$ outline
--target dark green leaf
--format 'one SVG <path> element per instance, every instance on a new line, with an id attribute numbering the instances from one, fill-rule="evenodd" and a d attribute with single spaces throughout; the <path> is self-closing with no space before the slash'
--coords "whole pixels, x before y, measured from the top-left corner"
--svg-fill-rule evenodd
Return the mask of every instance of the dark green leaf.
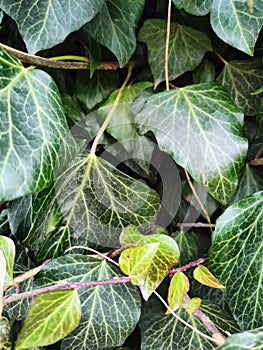
<path id="1" fill-rule="evenodd" d="M 207 83 L 198 85 L 193 85 L 167 92 L 161 92 L 146 99 L 146 103 L 140 111 L 135 111 L 136 119 L 142 134 L 150 131 L 154 133 L 160 148 L 170 154 L 178 164 L 186 168 L 195 180 L 199 183 L 205 185 L 209 193 L 222 203 L 226 204 L 236 187 L 238 180 L 238 172 L 243 163 L 247 149 L 247 142 L 241 138 L 242 116 L 233 104 L 222 87 L 214 83 Z"/>
<path id="2" fill-rule="evenodd" d="M 263 295 L 262 276 L 263 272 L 262 265 L 263 261 L 262 246 L 263 214 L 263 192 L 258 192 L 252 196 L 244 199 L 228 208 L 217 221 L 215 230 L 212 237 L 213 244 L 210 250 L 209 259 L 210 266 L 212 271 L 215 275 L 226 287 L 226 293 L 229 306 L 242 330 L 246 330 L 255 328 L 261 325 L 263 320 L 262 305 Z"/>
<path id="3" fill-rule="evenodd" d="M 81 121 L 82 117 L 82 112 L 77 100 L 75 96 L 71 97 L 71 96 L 65 93 L 61 95 L 63 107 L 64 112 L 66 116 L 72 120 L 73 122 L 77 122 Z"/>
<path id="4" fill-rule="evenodd" d="M 61 349 L 111 349 L 116 346 L 120 346 L 135 327 L 140 317 L 140 310 L 141 304 L 139 292 L 136 287 L 129 284 L 117 284 L 113 285 L 108 285 L 92 287 L 84 287 L 78 290 L 81 302 L 82 316 L 80 325 L 62 341 Z M 71 282 L 81 282 L 112 279 L 121 275 L 118 269 L 104 261 L 81 255 L 70 255 L 55 259 L 48 263 L 37 276 L 36 286 L 41 287 L 55 283 L 62 279 Z"/>
<path id="5" fill-rule="evenodd" d="M 105 46 L 113 52 L 117 58 L 121 66 L 124 66 L 130 58 L 134 52 L 136 47 L 136 42 L 135 27 L 144 7 L 145 0 L 128 0 L 124 2 L 121 0 L 105 0 L 105 1 L 100 10 L 93 20 L 86 24 L 84 28 L 96 41 Z"/>
<path id="6" fill-rule="evenodd" d="M 5 317 L 1 317 L 0 315 L 0 346 L 1 350 L 11 350 L 12 346 L 11 342 L 9 338 L 9 334 L 10 330 L 9 322 Z"/>
<path id="7" fill-rule="evenodd" d="M 211 12 L 211 25 L 216 34 L 224 41 L 242 51 L 243 51 L 252 56 L 254 51 L 254 46 L 263 23 L 263 4 L 262 0 L 255 1 L 253 6 L 248 5 L 250 1 L 220 0 L 213 0 Z"/>
<path id="8" fill-rule="evenodd" d="M 3 249 L 1 247 L 0 250 L 0 319 L 2 314 L 3 308 L 3 299 L 5 283 L 6 275 L 6 260 Z M 0 340 L 0 344 L 1 346 L 1 342 Z M 1 337 L 0 339 L 1 341 Z"/>
<path id="9" fill-rule="evenodd" d="M 11 57 L 1 49 L 0 52 L 0 63 L 2 66 L 1 72 L 2 76 L 0 83 L 1 106 L 0 113 L 0 147 L 1 151 L 0 158 L 0 201 L 14 199 L 32 192 L 38 191 L 45 187 L 50 183 L 59 148 L 68 131 L 66 121 L 61 106 L 61 100 L 55 84 L 49 75 L 42 71 L 25 69 L 17 59 Z"/>
<path id="10" fill-rule="evenodd" d="M 215 79 L 215 66 L 210 61 L 205 58 L 201 63 L 196 69 L 193 73 L 193 80 L 195 84 L 200 83 L 213 82 Z"/>
<path id="11" fill-rule="evenodd" d="M 177 231 L 179 232 L 173 232 L 172 237 L 177 243 L 179 247 L 180 253 L 180 265 L 184 265 L 188 263 L 190 261 L 196 260 L 198 257 L 198 246 L 197 246 L 195 238 L 189 233 L 181 231 Z"/>
<path id="12" fill-rule="evenodd" d="M 171 22 L 170 40 L 169 45 L 169 80 L 173 80 L 180 75 L 188 71 L 193 70 L 200 64 L 204 55 L 207 51 L 212 51 L 212 46 L 210 40 L 205 34 L 190 27 Z M 161 82 L 165 80 L 165 58 L 166 26 L 166 21 L 161 19 L 151 19 L 145 21 L 138 38 L 141 41 L 146 43 L 148 54 L 148 59 L 155 82 L 155 87 Z"/>
<path id="13" fill-rule="evenodd" d="M 29 195 L 17 199 L 9 203 L 9 205 L 7 209 L 8 220 L 11 232 L 14 236 L 18 236 L 20 232 L 19 231 L 18 233 L 19 227 L 21 231 L 21 225 L 28 226 L 30 225 L 29 220 L 29 219 L 31 212 L 32 201 L 32 197 L 33 196 Z"/>
<path id="14" fill-rule="evenodd" d="M 174 4 L 178 9 L 182 9 L 182 8 L 187 12 L 196 16 L 203 16 L 209 13 L 212 5 L 212 1 L 214 0 L 190 0 L 192 1 L 186 0 L 172 0 Z"/>
<path id="15" fill-rule="evenodd" d="M 255 329 L 252 330 L 237 334 L 233 334 L 231 337 L 227 338 L 225 344 L 218 349 L 223 350 L 245 350 L 247 349 L 260 350 L 262 349 L 263 339 L 263 327 Z"/>
<path id="16" fill-rule="evenodd" d="M 251 95 L 251 93 L 257 89 L 262 85 L 263 77 L 263 68 L 261 60 L 257 59 L 252 60 L 234 61 L 226 62 L 223 70 L 219 78 L 219 80 L 228 92 L 230 97 L 236 105 L 238 107 L 244 110 L 244 113 L 251 116 L 257 114 L 259 110 L 262 97 L 262 94 L 256 95 Z"/>
<path id="17" fill-rule="evenodd" d="M 7 287 L 13 284 L 13 271 L 15 256 L 15 245 L 13 241 L 9 238 L 4 236 L 0 236 L 0 248 L 3 252 L 5 257 L 6 263 L 5 268 L 4 266 L 5 274 L 5 279 L 4 286 Z"/>
<path id="18" fill-rule="evenodd" d="M 76 31 L 95 16 L 103 2 L 103 0 L 72 0 L 65 2 L 61 2 L 57 0 L 41 1 L 23 1 L 17 2 L 14 0 L 0 0 L 0 8 L 15 20 L 18 26 L 20 32 L 29 52 L 33 53 L 50 48 L 64 41 L 64 40 L 71 32 Z"/>

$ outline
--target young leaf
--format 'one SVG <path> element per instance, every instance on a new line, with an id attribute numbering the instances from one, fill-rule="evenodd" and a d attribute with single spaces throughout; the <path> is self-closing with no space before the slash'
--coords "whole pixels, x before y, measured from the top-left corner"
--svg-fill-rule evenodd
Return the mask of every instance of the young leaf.
<path id="1" fill-rule="evenodd" d="M 0 236 L 0 249 L 3 251 L 6 262 L 6 265 L 5 272 L 6 270 L 4 282 L 4 287 L 7 287 L 13 284 L 13 272 L 15 256 L 15 245 L 13 241 L 9 238 L 4 236 Z"/>
<path id="2" fill-rule="evenodd" d="M 251 12 L 252 7 L 248 6 L 247 0 L 242 1 L 228 0 L 213 0 L 211 12 L 211 25 L 216 34 L 224 41 L 242 51 L 252 56 L 254 51 L 254 46 L 263 23 L 263 12 L 262 1 L 255 2 L 255 6 L 253 8 L 253 12 Z"/>
<path id="3" fill-rule="evenodd" d="M 202 265 L 198 265 L 195 269 L 193 273 L 194 278 L 199 282 L 207 286 L 214 288 L 225 288 L 225 286 L 220 283 L 206 267 Z"/>
<path id="4" fill-rule="evenodd" d="M 263 286 L 262 285 L 262 265 L 263 261 L 262 246 L 263 214 L 263 192 L 259 192 L 228 207 L 217 221 L 215 230 L 212 236 L 212 244 L 209 255 L 209 263 L 212 271 L 226 287 L 226 294 L 228 303 L 230 308 L 242 330 L 256 328 L 262 324 L 262 307 L 261 303 Z"/>
<path id="5" fill-rule="evenodd" d="M 62 6 L 62 3 L 56 0 L 31 2 L 29 1 L 22 1 L 18 3 L 12 0 L 0 0 L 0 8 L 16 21 L 20 33 L 30 53 L 35 53 L 41 50 L 50 48 L 64 41 L 64 40 L 71 32 L 76 31 L 95 16 L 103 2 L 103 0 L 70 0 Z"/>
<path id="6" fill-rule="evenodd" d="M 11 350 L 12 346 L 12 344 L 9 338 L 10 328 L 9 322 L 5 317 L 1 317 L 0 315 L 0 346 L 1 350 Z"/>
<path id="7" fill-rule="evenodd" d="M 76 290 L 58 290 L 40 294 L 35 297 L 30 307 L 22 328 L 17 338 L 16 347 L 17 350 L 23 349 L 27 349 L 31 347 L 44 346 L 54 343 L 63 338 L 78 326 L 81 318 L 81 308 L 78 293 Z"/>
<path id="8" fill-rule="evenodd" d="M 183 302 L 182 306 L 188 313 L 188 314 L 192 315 L 193 314 L 199 309 L 201 305 L 202 299 L 198 297 L 193 297 L 195 298 L 192 298 L 188 301 Z"/>
<path id="9" fill-rule="evenodd" d="M 219 350 L 245 350 L 247 349 L 260 350 L 262 349 L 263 339 L 263 327 L 260 327 L 255 329 L 237 334 L 234 334 L 228 338 L 226 340 L 225 344 L 218 349 Z"/>
<path id="10" fill-rule="evenodd" d="M 247 149 L 247 142 L 241 136 L 242 121 L 243 117 L 240 112 L 233 104 L 222 87 L 214 83 L 206 83 L 197 85 L 193 85 L 167 92 L 162 92 L 147 98 L 145 103 L 141 110 L 135 110 L 137 123 L 142 133 L 153 132 L 161 149 L 169 153 L 177 163 L 186 168 L 196 181 L 201 184 L 206 184 L 209 193 L 222 203 L 226 204 L 237 185 L 238 178 L 237 174 L 243 163 Z"/>
<path id="11" fill-rule="evenodd" d="M 141 300 L 139 292 L 137 288 L 131 284 L 116 284 L 112 285 L 102 285 L 94 287 L 83 287 L 78 290 L 81 302 L 82 316 L 80 324 L 76 329 L 63 339 L 61 349 L 109 349 L 114 348 L 122 344 L 128 336 L 134 329 L 139 320 L 141 311 Z M 56 283 L 60 280 L 65 279 L 69 282 L 79 282 L 103 280 L 109 280 L 120 276 L 120 270 L 105 261 L 82 255 L 68 255 L 53 260 L 44 267 L 40 273 L 36 276 L 35 287 L 42 287 Z"/>
<path id="12" fill-rule="evenodd" d="M 12 57 L 0 48 L 0 61 L 2 78 L 0 81 L 0 95 L 2 106 L 0 112 L 0 132 L 1 134 L 0 145 L 1 152 L 0 157 L 0 201 L 9 200 L 34 192 L 39 191 L 48 185 L 51 181 L 54 167 L 57 160 L 57 155 L 60 145 L 67 134 L 68 129 L 62 108 L 59 94 L 56 86 L 53 80 L 48 74 L 43 71 L 37 70 L 29 70 L 23 67 L 20 61 Z"/>
<path id="13" fill-rule="evenodd" d="M 188 279 L 186 275 L 182 272 L 180 271 L 176 273 L 175 273 L 170 283 L 169 289 L 168 292 L 168 304 L 170 308 L 174 311 L 176 311 L 182 304 L 185 294 L 188 293 L 190 284 Z M 170 312 L 171 311 L 167 310 L 166 314 L 169 314 Z"/>
<path id="14" fill-rule="evenodd" d="M 125 65 L 132 55 L 136 47 L 136 42 L 135 27 L 143 9 L 145 1 L 143 0 L 128 0 L 124 2 L 121 0 L 106 0 L 93 20 L 87 23 L 84 28 L 96 41 L 105 46 L 114 53 L 118 60 L 121 67 Z"/>
<path id="15" fill-rule="evenodd" d="M 193 70 L 201 63 L 204 55 L 207 51 L 212 51 L 212 46 L 210 40 L 205 34 L 190 27 L 189 27 L 175 23 L 171 23 L 170 39 L 169 46 L 169 80 L 173 80 L 180 75 L 188 71 Z M 167 25 L 165 20 L 159 19 L 151 19 L 145 21 L 143 26 L 139 34 L 139 40 L 146 43 L 148 54 L 148 59 L 155 82 L 155 87 L 163 81 L 165 80 L 165 52 Z M 155 45 L 157 41 L 159 45 Z"/>
<path id="16" fill-rule="evenodd" d="M 161 234 L 157 234 L 145 235 L 141 234 L 135 226 L 131 225 L 124 229 L 120 237 L 121 245 L 129 251 L 124 250 L 120 257 L 120 267 L 123 268 L 125 273 L 132 272 L 132 278 L 134 275 L 139 283 L 142 294 L 146 301 L 158 286 L 167 274 L 171 267 L 175 265 L 179 260 L 179 249 L 177 244 L 171 237 Z M 146 252 L 148 248 L 150 252 Z"/>

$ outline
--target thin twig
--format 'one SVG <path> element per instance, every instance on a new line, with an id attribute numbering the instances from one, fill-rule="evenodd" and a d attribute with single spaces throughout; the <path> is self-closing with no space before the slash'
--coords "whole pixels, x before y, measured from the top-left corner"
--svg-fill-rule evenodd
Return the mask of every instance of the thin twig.
<path id="1" fill-rule="evenodd" d="M 166 86 L 166 90 L 169 91 L 169 48 L 170 32 L 171 14 L 171 0 L 169 0 L 168 4 L 167 23 L 166 37 L 165 54 L 165 76 Z"/>
<path id="2" fill-rule="evenodd" d="M 206 228 L 215 228 L 216 225 L 214 224 L 198 222 L 194 222 L 196 223 L 177 223 L 176 226 L 180 228 L 187 227 Z"/>
<path id="3" fill-rule="evenodd" d="M 176 273 L 180 271 L 184 271 L 190 268 L 198 265 L 204 262 L 205 261 L 209 260 L 208 259 L 206 256 L 205 258 L 201 258 L 195 261 L 193 261 L 187 264 L 180 267 L 171 269 L 169 273 L 170 278 Z"/>

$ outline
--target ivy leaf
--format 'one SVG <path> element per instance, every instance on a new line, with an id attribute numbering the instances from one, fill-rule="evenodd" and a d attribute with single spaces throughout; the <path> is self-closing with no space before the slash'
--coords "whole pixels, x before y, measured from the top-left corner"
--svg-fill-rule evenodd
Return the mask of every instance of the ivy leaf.
<path id="1" fill-rule="evenodd" d="M 54 82 L 50 76 L 43 71 L 37 70 L 29 70 L 23 67 L 21 62 L 7 54 L 7 53 L 0 48 L 0 59 L 2 78 L 0 84 L 1 107 L 0 114 L 0 147 L 1 151 L 0 158 L 0 201 L 10 200 L 34 192 L 41 190 L 49 184 L 52 176 L 60 145 L 67 134 L 68 130 L 66 122 L 61 106 L 61 102 L 58 90 Z"/>
<path id="2" fill-rule="evenodd" d="M 243 163 L 247 149 L 247 142 L 241 136 L 242 121 L 243 117 L 232 103 L 223 88 L 214 83 L 204 83 L 206 84 L 193 85 L 167 92 L 162 92 L 147 98 L 141 110 L 133 110 L 136 115 L 135 119 L 142 133 L 153 132 L 161 149 L 169 153 L 177 163 L 187 169 L 194 179 L 199 183 L 205 185 L 209 193 L 222 203 L 226 204 L 236 187 L 238 180 L 238 172 Z"/>
<path id="3" fill-rule="evenodd" d="M 212 5 L 212 1 L 214 0 L 191 0 L 193 1 L 185 0 L 172 0 L 174 4 L 178 9 L 182 9 L 182 8 L 187 12 L 193 15 L 198 16 L 203 16 L 209 13 Z"/>
<path id="4" fill-rule="evenodd" d="M 248 1 L 222 0 L 213 0 L 211 12 L 211 24 L 214 31 L 223 41 L 252 56 L 254 51 L 254 46 L 262 26 L 263 22 L 263 9 L 261 0 L 254 2 L 254 6 L 250 8 Z"/>
<path id="5" fill-rule="evenodd" d="M 196 69 L 193 73 L 193 81 L 195 84 L 202 83 L 206 83 L 213 82 L 215 79 L 215 67 L 212 62 L 211 63 L 208 59 L 204 58 L 201 63 Z"/>
<path id="6" fill-rule="evenodd" d="M 1 247 L 0 250 L 0 320 L 1 318 L 1 317 L 3 309 L 3 299 L 5 283 L 6 273 L 6 260 L 3 249 Z M 1 341 L 1 337 L 0 339 Z"/>
<path id="7" fill-rule="evenodd" d="M 126 249 L 122 253 L 119 259 L 120 267 L 124 273 L 130 275 L 132 281 L 140 287 L 144 299 L 147 300 L 153 292 L 158 286 L 167 274 L 171 267 L 175 265 L 179 260 L 179 250 L 176 242 L 168 236 L 161 234 L 157 234 L 145 235 L 141 234 L 135 226 L 131 225 L 124 229 L 120 237 L 120 243 Z"/>
<path id="8" fill-rule="evenodd" d="M 233 334 L 233 335 L 227 338 L 225 344 L 218 349 L 223 350 L 245 350 L 247 349 L 260 350 L 262 349 L 263 339 L 263 327 L 262 327 L 255 329 L 237 334 Z"/>
<path id="9" fill-rule="evenodd" d="M 169 73 L 169 80 L 173 80 L 180 75 L 188 71 L 193 70 L 200 64 L 204 55 L 208 51 L 212 51 L 212 46 L 209 38 L 203 33 L 192 28 L 175 23 L 171 23 L 169 47 L 169 65 L 168 69 Z M 165 49 L 167 26 L 165 20 L 159 19 L 151 19 L 145 21 L 143 26 L 140 31 L 138 39 L 146 44 L 148 53 L 148 60 L 154 79 L 155 87 L 165 80 Z"/>
<path id="10" fill-rule="evenodd" d="M 46 2 L 40 1 L 33 2 L 23 1 L 18 3 L 13 0 L 0 0 L 0 8 L 16 21 L 20 33 L 30 53 L 35 53 L 41 50 L 50 48 L 64 41 L 64 40 L 71 32 L 76 31 L 95 16 L 103 2 L 103 0 L 82 0 L 78 1 L 72 0 L 62 3 L 57 0 L 51 0 Z"/>
<path id="11" fill-rule="evenodd" d="M 246 115 L 252 116 L 257 114 L 259 110 L 261 102 L 262 94 L 256 95 L 251 94 L 262 85 L 263 77 L 263 68 L 261 60 L 257 59 L 252 60 L 234 61 L 225 62 L 225 66 L 219 78 L 219 82 L 223 85 L 229 94 L 230 97 L 236 105 L 238 107 L 243 110 Z"/>
<path id="12" fill-rule="evenodd" d="M 81 303 L 82 315 L 80 325 L 62 341 L 61 349 L 110 349 L 121 345 L 134 329 L 140 317 L 141 301 L 139 292 L 136 287 L 130 284 L 117 284 L 113 285 L 104 285 L 93 287 L 83 287 L 78 290 Z M 42 287 L 56 283 L 60 280 L 66 280 L 69 282 L 81 282 L 113 279 L 120 276 L 120 271 L 107 262 L 82 255 L 70 255 L 54 259 L 44 267 L 36 277 L 35 286 Z"/>
<path id="13" fill-rule="evenodd" d="M 193 297 L 195 298 L 192 298 L 188 301 L 183 302 L 182 306 L 188 313 L 188 314 L 192 315 L 193 314 L 199 309 L 201 305 L 202 299 L 198 297 Z"/>
<path id="14" fill-rule="evenodd" d="M 172 238 L 176 241 L 179 247 L 180 253 L 180 264 L 181 266 L 186 264 L 190 261 L 196 260 L 198 257 L 198 247 L 195 239 L 192 234 L 185 232 L 181 231 L 177 231 L 172 234 Z"/>
<path id="15" fill-rule="evenodd" d="M 226 210 L 217 221 L 215 230 L 212 236 L 212 245 L 210 249 L 209 260 L 210 266 L 212 271 L 215 275 L 226 287 L 226 294 L 228 303 L 231 310 L 242 330 L 252 329 L 262 325 L 262 305 L 260 304 L 263 297 L 262 276 L 263 272 L 262 267 L 263 260 L 262 249 L 263 209 L 263 192 L 258 192 L 252 196 L 248 197 L 229 207 Z"/>
<path id="16" fill-rule="evenodd" d="M 213 275 L 206 267 L 202 265 L 198 265 L 195 269 L 193 273 L 194 278 L 200 283 L 213 288 L 225 288 Z"/>
<path id="17" fill-rule="evenodd" d="M 62 339 L 78 326 L 81 316 L 81 310 L 79 297 L 76 290 L 56 290 L 40 294 L 35 297 L 29 309 L 22 328 L 18 336 L 16 343 L 16 349 L 26 349 L 37 346 L 45 346 L 56 342 L 61 339 Z"/>
<path id="18" fill-rule="evenodd" d="M 13 241 L 9 238 L 4 236 L 0 236 L 0 248 L 4 254 L 6 262 L 5 271 L 5 278 L 4 287 L 7 287 L 13 284 L 13 272 L 15 256 L 15 245 Z"/>
<path id="19" fill-rule="evenodd" d="M 65 172 L 58 176 L 53 189 L 39 199 L 34 215 L 32 228 L 26 241 L 34 250 L 38 252 L 40 244 L 45 254 L 42 258 L 56 256 L 72 245 L 87 245 L 92 244 L 113 247 L 119 244 L 119 236 L 123 228 L 131 223 L 143 229 L 149 228 L 154 223 L 159 205 L 159 197 L 156 192 L 140 182 L 135 180 L 121 172 L 102 159 L 90 155 L 86 157 L 77 157 L 70 163 Z M 47 205 L 51 209 L 46 212 Z"/>
<path id="20" fill-rule="evenodd" d="M 190 285 L 189 281 L 187 277 L 183 272 L 179 271 L 180 272 L 175 273 L 172 279 L 171 280 L 168 292 L 168 304 L 170 308 L 174 311 L 176 311 L 182 305 L 185 294 L 188 293 Z M 166 314 L 169 314 L 170 312 L 171 311 L 167 310 Z"/>
<path id="21" fill-rule="evenodd" d="M 11 350 L 12 346 L 11 342 L 9 338 L 10 328 L 9 322 L 5 317 L 1 317 L 0 315 L 0 340 L 1 350 Z"/>
<path id="22" fill-rule="evenodd" d="M 143 0 L 128 0 L 124 2 L 121 0 L 105 0 L 100 10 L 93 20 L 86 24 L 84 28 L 96 41 L 105 46 L 114 53 L 122 67 L 126 64 L 134 52 L 136 47 L 136 40 L 135 27 L 144 7 L 145 1 Z"/>

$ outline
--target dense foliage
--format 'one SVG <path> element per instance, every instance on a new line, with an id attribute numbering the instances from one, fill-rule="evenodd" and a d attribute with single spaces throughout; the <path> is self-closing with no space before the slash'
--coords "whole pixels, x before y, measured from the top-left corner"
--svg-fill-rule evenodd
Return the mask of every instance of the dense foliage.
<path id="1" fill-rule="evenodd" d="M 94 350 L 129 349 L 155 350 L 262 349 L 263 252 L 262 245 L 263 219 L 263 34 L 263 0 L 108 0 L 28 1 L 0 0 L 0 336 L 0 349 L 90 349 Z"/>

